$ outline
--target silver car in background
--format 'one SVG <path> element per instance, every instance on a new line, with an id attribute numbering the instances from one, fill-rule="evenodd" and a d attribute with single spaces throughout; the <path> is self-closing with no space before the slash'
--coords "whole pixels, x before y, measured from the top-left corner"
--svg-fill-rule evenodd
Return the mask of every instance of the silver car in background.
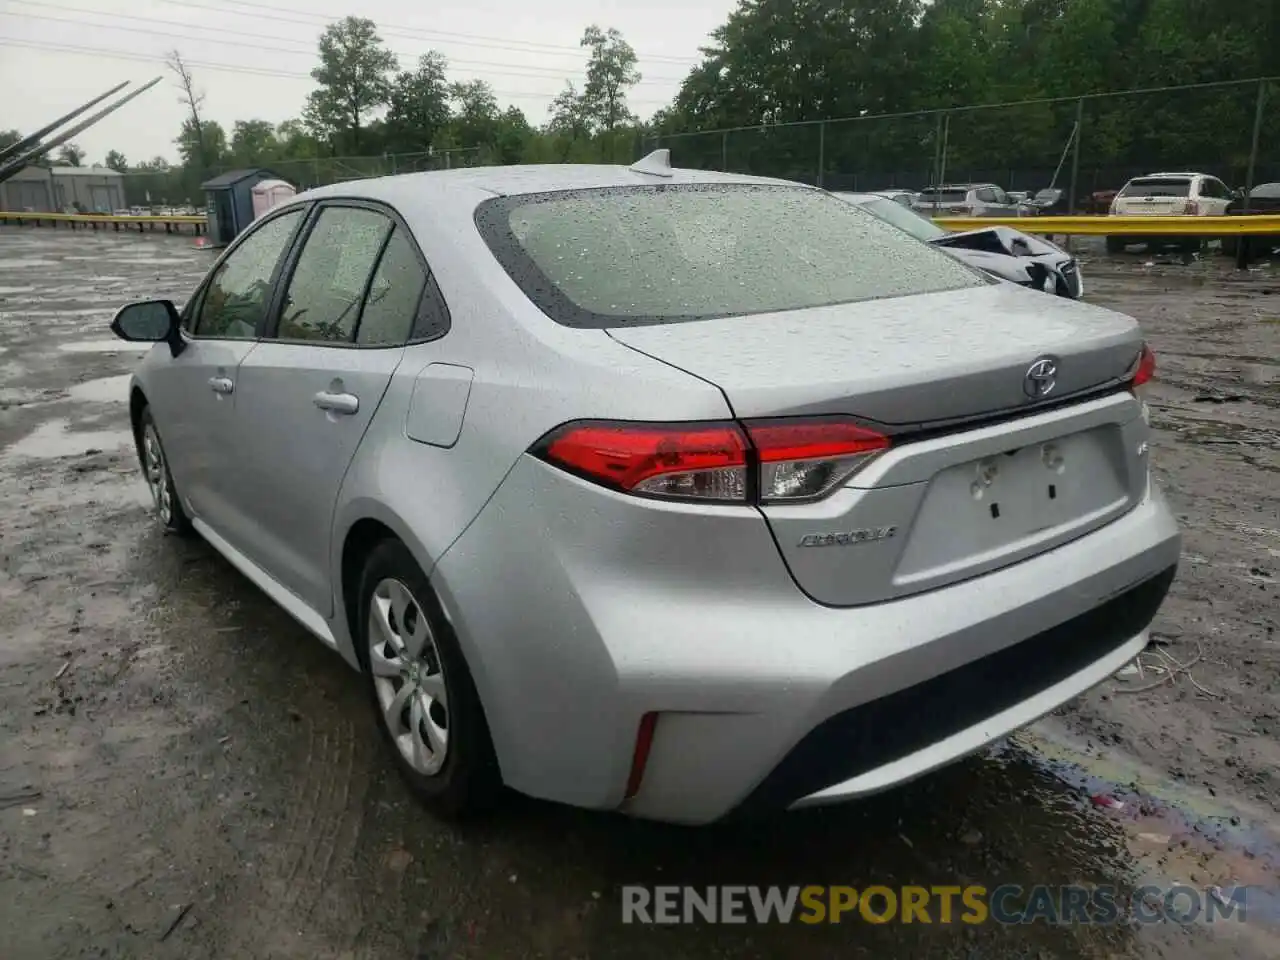
<path id="1" fill-rule="evenodd" d="M 485 807 L 503 787 L 570 804 L 689 823 L 845 800 L 918 777 L 1026 724 L 1108 677 L 1140 650 L 1179 561 L 1179 529 L 1150 478 L 1142 388 L 1155 362 L 1130 317 L 1001 284 L 823 191 L 790 182 L 670 168 L 664 150 L 632 166 L 486 167 L 348 182 L 306 192 L 265 214 L 228 248 L 180 311 L 169 300 L 129 304 L 112 321 L 117 336 L 156 344 L 132 377 L 130 410 L 144 472 L 165 530 L 193 530 L 360 673 L 390 757 L 427 806 L 447 816 Z"/>
<path id="2" fill-rule="evenodd" d="M 1013 199 L 999 185 L 988 183 L 970 183 L 966 184 L 947 184 L 928 187 L 917 193 L 911 204 L 912 209 L 929 216 L 970 217 L 1013 217 L 1034 215 L 1034 210 Z"/>

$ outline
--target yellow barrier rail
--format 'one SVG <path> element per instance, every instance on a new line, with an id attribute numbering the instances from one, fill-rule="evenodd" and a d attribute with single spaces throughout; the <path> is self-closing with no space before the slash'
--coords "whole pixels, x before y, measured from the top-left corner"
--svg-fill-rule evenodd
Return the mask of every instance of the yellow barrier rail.
<path id="1" fill-rule="evenodd" d="M 194 215 L 141 216 L 96 214 L 75 214 L 23 211 L 0 211 L 0 224 L 16 222 L 19 226 L 28 223 L 36 226 L 65 224 L 73 229 L 81 226 L 92 229 L 112 227 L 118 232 L 121 228 L 130 229 L 136 226 L 141 233 L 150 228 L 151 232 L 162 225 L 167 233 L 185 226 L 192 227 L 196 236 L 204 232 L 207 222 L 206 217 Z"/>
<path id="2" fill-rule="evenodd" d="M 972 230 L 999 225 L 1009 226 L 1025 233 L 1046 235 L 1159 236 L 1215 237 L 1249 235 L 1280 235 L 1280 215 L 1197 216 L 1048 216 L 969 218 L 949 217 L 934 218 L 936 223 L 946 229 L 956 231 Z"/>

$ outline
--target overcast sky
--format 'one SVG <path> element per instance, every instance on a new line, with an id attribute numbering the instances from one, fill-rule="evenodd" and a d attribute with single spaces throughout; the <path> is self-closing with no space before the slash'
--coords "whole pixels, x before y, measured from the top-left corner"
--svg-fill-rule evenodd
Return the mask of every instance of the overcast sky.
<path id="1" fill-rule="evenodd" d="M 488 80 L 503 106 L 517 105 L 535 126 L 544 123 L 550 101 L 569 78 L 580 84 L 587 56 L 577 45 L 587 24 L 618 28 L 638 53 L 643 80 L 630 93 L 631 108 L 644 118 L 670 101 L 708 36 L 737 4 L 732 0 L 429 0 L 268 0 L 264 4 L 231 0 L 0 0 L 0 128 L 30 132 L 125 79 L 140 85 L 162 72 L 165 53 L 177 47 L 190 64 L 206 99 L 205 114 L 229 130 L 236 119 L 262 119 L 277 123 L 300 115 L 316 61 L 316 41 L 326 22 L 352 13 L 375 20 L 386 43 L 406 68 L 430 48 L 447 55 L 452 80 Z M 87 153 L 86 163 L 102 163 L 108 150 L 118 149 L 134 162 L 160 155 L 176 160 L 173 142 L 184 115 L 169 75 L 162 83 L 74 139 Z"/>

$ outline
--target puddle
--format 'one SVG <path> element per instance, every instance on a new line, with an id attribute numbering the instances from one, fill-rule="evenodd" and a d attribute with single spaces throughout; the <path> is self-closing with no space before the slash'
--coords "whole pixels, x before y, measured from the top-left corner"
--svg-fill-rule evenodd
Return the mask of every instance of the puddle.
<path id="1" fill-rule="evenodd" d="M 1032 762 L 1083 795 L 1119 802 L 1099 812 L 1122 829 L 1142 882 L 1196 882 L 1230 888 L 1240 884 L 1270 898 L 1258 903 L 1260 911 L 1280 917 L 1280 899 L 1276 899 L 1277 881 L 1280 876 L 1280 837 L 1272 813 L 1238 798 L 1226 799 L 1188 782 L 1173 779 L 1119 753 L 1092 754 L 1050 724 L 1043 723 L 1014 739 L 1030 751 Z"/>
<path id="2" fill-rule="evenodd" d="M 100 353 L 129 352 L 144 353 L 151 349 L 151 345 L 131 343 L 120 340 L 99 340 L 97 341 L 85 341 L 59 344 L 58 349 L 63 352 L 78 353 Z"/>
<path id="3" fill-rule="evenodd" d="M 8 456 L 38 459 L 51 459 L 85 454 L 89 450 L 111 450 L 127 446 L 134 441 L 128 430 L 74 432 L 69 430 L 70 421 L 63 419 L 47 422 L 5 448 L 5 452 Z"/>
<path id="4" fill-rule="evenodd" d="M 72 399 L 94 402 L 127 402 L 131 375 L 125 374 L 83 382 L 72 387 L 68 391 Z"/>

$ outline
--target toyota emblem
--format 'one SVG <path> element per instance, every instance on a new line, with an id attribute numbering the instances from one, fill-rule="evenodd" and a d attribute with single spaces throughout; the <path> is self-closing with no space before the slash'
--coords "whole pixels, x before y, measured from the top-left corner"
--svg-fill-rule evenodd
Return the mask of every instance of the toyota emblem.
<path id="1" fill-rule="evenodd" d="M 1035 400 L 1042 399 L 1050 395 L 1056 387 L 1058 371 L 1058 361 L 1056 357 L 1046 356 L 1038 359 L 1028 368 L 1023 380 L 1023 390 L 1028 397 Z"/>

